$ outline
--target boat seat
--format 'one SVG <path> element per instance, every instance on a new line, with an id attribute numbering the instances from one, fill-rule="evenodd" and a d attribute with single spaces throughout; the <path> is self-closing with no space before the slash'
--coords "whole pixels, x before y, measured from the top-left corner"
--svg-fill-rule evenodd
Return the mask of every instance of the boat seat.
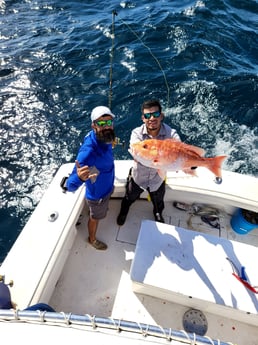
<path id="1" fill-rule="evenodd" d="M 214 314 L 227 316 L 229 318 L 256 325 L 258 321 L 258 304 L 257 295 L 245 287 L 233 274 L 232 267 L 228 258 L 240 269 L 244 265 L 246 274 L 251 285 L 257 284 L 257 274 L 258 248 L 253 246 L 202 233 L 144 219 L 142 223 L 136 246 L 134 259 L 131 266 L 130 275 L 132 282 L 132 288 L 134 292 L 151 296 L 176 303 L 190 308 L 194 308 Z"/>

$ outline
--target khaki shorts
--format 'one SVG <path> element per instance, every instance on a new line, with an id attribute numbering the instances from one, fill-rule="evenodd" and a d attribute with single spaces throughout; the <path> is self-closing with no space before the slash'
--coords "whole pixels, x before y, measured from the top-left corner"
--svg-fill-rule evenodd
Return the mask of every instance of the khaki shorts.
<path id="1" fill-rule="evenodd" d="M 88 204 L 90 215 L 93 219 L 95 219 L 99 220 L 105 218 L 108 210 L 109 200 L 113 192 L 113 189 L 112 192 L 102 199 L 98 200 L 90 200 L 86 199 L 87 204 Z"/>

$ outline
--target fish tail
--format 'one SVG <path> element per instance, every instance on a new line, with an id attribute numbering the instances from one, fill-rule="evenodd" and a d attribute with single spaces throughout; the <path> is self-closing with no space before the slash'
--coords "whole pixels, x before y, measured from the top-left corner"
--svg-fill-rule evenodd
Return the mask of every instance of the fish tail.
<path id="1" fill-rule="evenodd" d="M 207 168 L 212 172 L 213 172 L 216 177 L 222 177 L 221 170 L 221 166 L 223 162 L 227 157 L 226 155 L 221 155 L 223 156 L 217 156 L 213 158 L 208 158 L 206 162 L 207 162 Z"/>

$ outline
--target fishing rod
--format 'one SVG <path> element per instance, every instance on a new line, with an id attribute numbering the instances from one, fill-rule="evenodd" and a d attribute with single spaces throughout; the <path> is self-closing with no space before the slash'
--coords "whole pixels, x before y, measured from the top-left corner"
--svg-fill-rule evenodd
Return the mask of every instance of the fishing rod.
<path id="1" fill-rule="evenodd" d="M 109 84 L 109 90 L 108 103 L 110 110 L 112 105 L 113 89 L 113 65 L 114 57 L 115 35 L 115 18 L 118 14 L 116 10 L 112 10 L 112 22 L 111 39 L 112 41 L 110 57 L 110 63 Z M 170 102 L 170 92 L 169 87 L 165 73 L 158 59 L 153 53 L 150 48 L 143 41 L 137 33 L 124 21 L 120 18 L 121 21 L 136 37 L 149 52 L 150 54 L 154 59 L 158 65 L 163 75 L 167 91 L 167 106 L 169 106 Z M 121 145 L 125 148 L 125 141 L 121 142 L 119 138 L 115 138 L 115 140 L 113 143 L 113 148 L 117 145 Z"/>
<path id="2" fill-rule="evenodd" d="M 113 73 L 113 69 L 114 51 L 115 31 L 115 16 L 117 16 L 117 13 L 114 9 L 112 12 L 112 29 L 111 36 L 112 42 L 110 58 L 110 72 L 109 89 L 109 98 L 108 103 L 110 110 L 111 108 L 113 92 L 113 79 L 112 81 Z"/>
<path id="3" fill-rule="evenodd" d="M 117 16 L 117 13 L 114 9 L 112 12 L 112 28 L 111 35 L 112 43 L 110 57 L 110 71 L 109 90 L 108 105 L 111 110 L 113 91 L 113 78 L 112 80 L 113 74 L 113 69 L 114 51 L 115 32 L 115 16 Z M 112 144 L 113 149 L 116 145 L 121 145 L 124 149 L 125 147 L 125 141 L 121 141 L 120 138 L 116 137 Z"/>

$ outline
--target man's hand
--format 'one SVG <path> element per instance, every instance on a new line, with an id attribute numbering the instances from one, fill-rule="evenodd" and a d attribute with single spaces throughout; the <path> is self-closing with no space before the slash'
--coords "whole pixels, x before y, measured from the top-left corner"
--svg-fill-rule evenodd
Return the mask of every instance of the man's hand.
<path id="1" fill-rule="evenodd" d="M 98 174 L 96 173 L 91 174 L 90 172 L 90 168 L 87 166 L 83 166 L 82 168 L 77 160 L 75 161 L 77 172 L 77 174 L 80 179 L 81 180 L 85 182 L 88 178 L 89 179 L 93 178 L 92 179 L 96 178 Z"/>

